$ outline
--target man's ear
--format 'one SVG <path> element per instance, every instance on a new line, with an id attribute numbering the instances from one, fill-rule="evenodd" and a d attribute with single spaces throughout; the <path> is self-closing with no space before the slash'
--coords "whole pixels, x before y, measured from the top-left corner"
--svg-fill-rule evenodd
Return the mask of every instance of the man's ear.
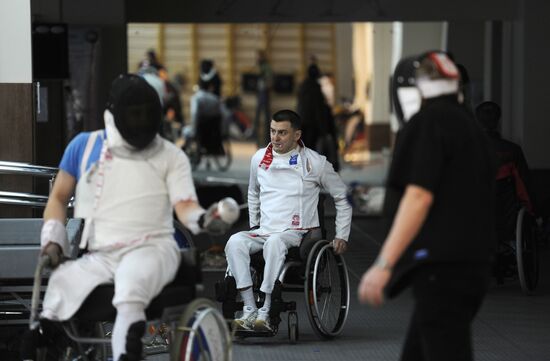
<path id="1" fill-rule="evenodd" d="M 295 141 L 297 141 L 301 138 L 302 132 L 301 130 L 296 130 L 294 136 Z"/>

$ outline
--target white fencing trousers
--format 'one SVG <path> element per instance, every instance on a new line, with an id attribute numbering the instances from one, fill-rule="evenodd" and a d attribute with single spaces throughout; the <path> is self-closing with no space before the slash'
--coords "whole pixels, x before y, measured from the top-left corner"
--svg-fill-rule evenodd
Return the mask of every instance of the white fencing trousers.
<path id="1" fill-rule="evenodd" d="M 115 250 L 90 252 L 80 258 L 61 264 L 51 275 L 44 299 L 41 317 L 53 320 L 64 321 L 72 317 L 85 299 L 97 285 L 114 282 L 115 290 L 112 302 L 116 308 L 119 303 L 133 302 L 148 305 L 153 298 L 160 293 L 164 286 L 174 278 L 180 262 L 180 254 L 176 243 L 170 235 L 160 238 L 150 239 L 143 243 Z"/>
<path id="2" fill-rule="evenodd" d="M 251 231 L 242 231 L 231 236 L 226 245 L 225 252 L 229 268 L 236 281 L 237 289 L 246 288 L 252 286 L 252 280 L 250 272 L 250 255 L 263 250 L 263 257 L 265 261 L 264 276 L 260 291 L 271 294 L 276 281 L 284 264 L 285 258 L 289 248 L 299 246 L 306 231 L 307 230 L 288 230 L 283 232 L 266 235 L 258 235 Z"/>

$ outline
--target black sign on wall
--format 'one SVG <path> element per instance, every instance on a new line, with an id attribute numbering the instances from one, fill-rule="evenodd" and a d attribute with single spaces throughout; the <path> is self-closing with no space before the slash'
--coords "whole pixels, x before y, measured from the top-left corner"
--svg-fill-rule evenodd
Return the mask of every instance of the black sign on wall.
<path id="1" fill-rule="evenodd" d="M 32 27 L 32 36 L 33 80 L 54 79 L 64 79 L 69 77 L 68 52 L 68 29 L 66 24 L 51 24 L 35 23 Z"/>

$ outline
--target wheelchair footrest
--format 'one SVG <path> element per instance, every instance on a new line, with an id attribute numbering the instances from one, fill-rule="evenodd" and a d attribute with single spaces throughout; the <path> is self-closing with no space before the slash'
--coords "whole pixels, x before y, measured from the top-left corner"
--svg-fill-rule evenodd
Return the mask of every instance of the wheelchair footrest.
<path id="1" fill-rule="evenodd" d="M 272 337 L 276 335 L 277 334 L 277 330 L 271 331 L 265 331 L 245 330 L 237 330 L 239 331 L 235 331 L 235 336 L 240 338 L 257 337 Z"/>

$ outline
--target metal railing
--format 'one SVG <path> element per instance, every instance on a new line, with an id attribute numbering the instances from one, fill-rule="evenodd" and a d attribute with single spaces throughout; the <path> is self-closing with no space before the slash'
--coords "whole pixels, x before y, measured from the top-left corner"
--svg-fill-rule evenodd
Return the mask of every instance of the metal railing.
<path id="1" fill-rule="evenodd" d="M 34 176 L 38 176 L 54 178 L 58 171 L 58 168 L 53 167 L 39 166 L 34 165 L 27 163 L 14 162 L 0 161 L 0 174 L 28 175 Z"/>
<path id="2" fill-rule="evenodd" d="M 58 169 L 54 167 L 39 166 L 27 163 L 16 162 L 0 161 L 0 174 L 11 175 L 23 175 L 39 177 L 45 177 L 49 178 L 49 191 L 51 191 Z M 0 204 L 37 207 L 45 207 L 49 196 L 33 194 L 32 193 L 16 192 L 0 191 Z"/>

